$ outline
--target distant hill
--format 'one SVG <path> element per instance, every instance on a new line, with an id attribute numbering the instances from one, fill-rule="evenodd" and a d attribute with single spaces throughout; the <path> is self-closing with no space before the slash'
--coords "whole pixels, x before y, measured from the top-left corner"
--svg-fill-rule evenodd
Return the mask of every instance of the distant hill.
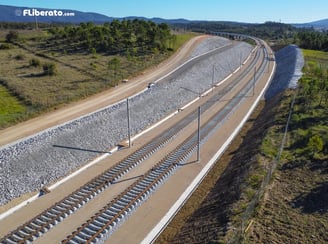
<path id="1" fill-rule="evenodd" d="M 322 19 L 324 20 L 320 20 L 308 23 L 298 24 L 294 24 L 292 25 L 298 28 L 313 28 L 319 30 L 328 30 L 328 19 Z"/>
<path id="2" fill-rule="evenodd" d="M 2 5 L 0 5 L 0 22 L 34 22 L 36 21 L 44 23 L 76 23 L 89 22 L 100 23 L 111 22 L 114 18 L 119 20 L 126 19 L 130 20 L 137 19 L 150 20 L 156 23 L 187 23 L 190 21 L 183 19 L 176 19 L 168 20 L 160 18 L 154 18 L 150 19 L 142 17 L 132 16 L 121 18 L 108 17 L 108 16 L 96 13 L 84 12 L 74 10 L 62 9 L 57 9 L 58 12 L 73 14 L 75 16 L 29 16 L 26 11 L 24 17 L 24 10 L 29 10 L 32 15 L 35 8 L 38 11 L 51 11 L 54 9 L 39 8 L 21 7 Z M 49 15 L 49 13 L 46 14 Z"/>

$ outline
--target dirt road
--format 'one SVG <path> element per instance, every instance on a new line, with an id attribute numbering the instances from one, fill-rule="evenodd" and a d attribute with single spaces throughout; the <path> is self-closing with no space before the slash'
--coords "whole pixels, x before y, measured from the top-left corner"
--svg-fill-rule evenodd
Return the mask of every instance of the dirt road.
<path id="1" fill-rule="evenodd" d="M 70 104 L 53 112 L 50 112 L 35 118 L 0 131 L 0 147 L 13 142 L 32 135 L 46 129 L 66 122 L 73 119 L 87 114 L 114 103 L 128 97 L 145 88 L 148 83 L 158 78 L 171 71 L 188 58 L 197 44 L 207 37 L 206 35 L 202 35 L 193 38 L 184 45 L 171 57 L 167 60 L 156 66 L 147 70 L 141 75 L 134 78 L 130 81 L 117 87 L 92 96 L 84 100 Z"/>

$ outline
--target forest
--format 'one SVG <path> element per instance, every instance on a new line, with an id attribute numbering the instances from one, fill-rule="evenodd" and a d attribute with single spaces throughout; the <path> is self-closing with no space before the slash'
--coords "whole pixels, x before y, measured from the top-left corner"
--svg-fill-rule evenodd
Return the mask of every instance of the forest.
<path id="1" fill-rule="evenodd" d="M 115 20 L 110 23 L 106 23 L 102 25 L 97 25 L 91 22 L 86 23 L 82 23 L 78 26 L 70 25 L 64 27 L 51 27 L 48 31 L 53 35 L 47 41 L 47 46 L 56 46 L 64 44 L 64 48 L 69 52 L 83 51 L 87 50 L 93 53 L 104 53 L 112 55 L 119 54 L 128 54 L 133 56 L 138 55 L 142 55 L 150 53 L 155 53 L 159 51 L 166 51 L 173 48 L 175 36 L 171 34 L 171 30 L 167 24 L 156 24 L 153 22 L 135 19 L 136 20 L 125 20 L 121 21 Z"/>
<path id="2" fill-rule="evenodd" d="M 306 49 L 319 50 L 327 52 L 328 50 L 328 32 L 322 32 L 311 30 L 307 30 L 305 29 L 298 32 L 296 36 L 298 41 L 297 44 L 302 48 Z"/>
<path id="3" fill-rule="evenodd" d="M 122 55 L 129 54 L 127 55 L 137 56 L 160 52 L 172 51 L 176 41 L 176 36 L 172 34 L 169 25 L 163 23 L 159 24 L 149 21 L 136 19 L 132 20 L 114 20 L 110 23 L 96 24 L 92 22 L 82 23 L 78 25 L 58 24 L 39 24 L 41 28 L 49 33 L 48 37 L 38 40 L 42 42 L 41 48 L 53 49 L 55 46 L 58 50 L 63 50 L 68 53 L 85 52 L 114 55 L 118 54 Z M 18 30 L 31 29 L 34 25 L 30 23 L 0 23 L 0 29 L 8 29 L 10 30 L 6 38 L 8 42 L 14 41 L 18 39 Z"/>

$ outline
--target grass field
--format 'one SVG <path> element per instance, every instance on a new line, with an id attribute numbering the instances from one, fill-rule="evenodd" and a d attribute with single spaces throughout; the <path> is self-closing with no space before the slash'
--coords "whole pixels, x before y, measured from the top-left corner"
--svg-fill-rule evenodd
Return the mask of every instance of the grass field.
<path id="1" fill-rule="evenodd" d="M 313 60 L 320 63 L 320 62 L 324 62 L 327 66 L 328 61 L 328 57 L 327 52 L 317 51 L 315 50 L 311 50 L 303 49 L 303 54 L 307 61 L 309 61 Z"/>
<path id="2" fill-rule="evenodd" d="M 78 100 L 105 90 L 117 85 L 124 79 L 128 79 L 139 74 L 144 70 L 158 64 L 167 58 L 187 41 L 195 35 L 190 33 L 178 34 L 172 50 L 165 53 L 162 53 L 139 56 L 122 56 L 118 55 L 112 56 L 94 53 L 76 53 L 72 54 L 68 53 L 63 50 L 51 50 L 41 47 L 47 35 L 45 31 L 34 31 L 20 31 L 20 40 L 17 45 L 10 44 L 10 49 L 0 50 L 0 79 L 1 89 L 7 94 L 0 97 L 7 105 L 1 112 L 0 129 L 50 110 L 54 109 L 74 101 Z M 57 74 L 49 76 L 44 74 L 43 65 L 54 64 Z M 5 101 L 9 99 L 15 101 L 21 106 L 21 110 L 17 110 L 17 105 L 12 102 Z M 114 60 L 119 64 L 115 67 L 108 64 Z M 3 32 L 1 36 L 6 36 Z"/>

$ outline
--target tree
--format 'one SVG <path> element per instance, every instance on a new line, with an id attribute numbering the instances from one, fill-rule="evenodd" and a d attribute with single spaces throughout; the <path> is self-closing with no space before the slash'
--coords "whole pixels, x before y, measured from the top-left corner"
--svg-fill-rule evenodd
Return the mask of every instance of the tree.
<path id="1" fill-rule="evenodd" d="M 117 77 L 117 74 L 120 67 L 120 60 L 116 57 L 112 59 L 108 62 L 108 67 L 114 71 L 114 78 L 116 81 Z"/>

